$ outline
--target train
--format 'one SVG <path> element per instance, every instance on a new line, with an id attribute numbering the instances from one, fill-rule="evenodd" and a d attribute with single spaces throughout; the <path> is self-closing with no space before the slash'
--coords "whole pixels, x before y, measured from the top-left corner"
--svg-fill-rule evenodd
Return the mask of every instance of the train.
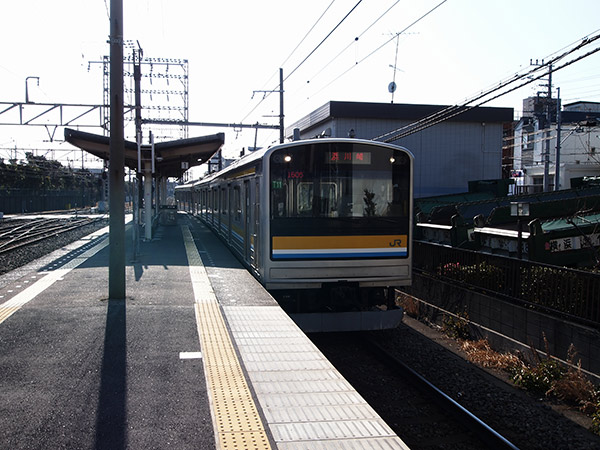
<path id="1" fill-rule="evenodd" d="M 406 148 L 381 142 L 347 138 L 323 138 L 288 142 L 249 153 L 225 168 L 196 181 L 176 186 L 175 195 L 178 209 L 196 216 L 220 238 L 304 331 L 349 331 L 394 328 L 402 319 L 403 310 L 395 305 L 396 287 L 411 285 L 412 271 L 413 181 L 413 155 Z"/>

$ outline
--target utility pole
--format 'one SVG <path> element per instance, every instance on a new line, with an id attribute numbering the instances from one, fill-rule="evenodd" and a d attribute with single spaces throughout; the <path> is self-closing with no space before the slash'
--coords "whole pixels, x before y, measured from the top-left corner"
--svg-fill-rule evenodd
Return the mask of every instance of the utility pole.
<path id="1" fill-rule="evenodd" d="M 554 190 L 556 191 L 560 190 L 560 163 L 561 141 L 561 136 L 562 118 L 561 109 L 560 86 L 557 90 L 557 134 L 556 132 L 557 140 L 556 147 L 555 170 L 555 181 Z"/>
<path id="2" fill-rule="evenodd" d="M 548 87 L 546 103 L 546 129 L 545 133 L 546 137 L 544 157 L 544 171 L 543 186 L 544 192 L 550 192 L 549 173 L 550 145 L 550 133 L 552 121 L 552 110 L 551 106 L 552 96 L 552 66 L 550 63 L 549 67 L 548 78 Z"/>
<path id="3" fill-rule="evenodd" d="M 284 143 L 284 94 L 283 81 L 284 83 L 283 74 L 283 69 L 281 68 L 279 69 L 280 79 L 280 87 L 279 91 L 280 95 L 280 143 Z"/>
<path id="4" fill-rule="evenodd" d="M 253 91 L 252 99 L 256 93 L 264 93 L 263 101 L 270 93 L 279 92 L 280 98 L 280 109 L 279 118 L 280 122 L 278 127 L 276 126 L 268 126 L 256 124 L 257 125 L 244 125 L 240 124 L 240 127 L 263 128 L 279 128 L 280 132 L 280 143 L 283 143 L 285 138 L 284 119 L 284 90 L 283 85 L 284 81 L 283 74 L 283 69 L 279 68 L 279 74 L 280 78 L 279 89 L 269 90 L 257 90 Z M 226 124 L 214 124 L 217 126 L 229 126 Z M 275 117 L 274 115 L 269 117 Z"/>
<path id="5" fill-rule="evenodd" d="M 138 50 L 133 49 L 134 85 L 135 111 L 136 140 L 138 152 L 138 163 L 134 183 L 135 187 L 132 194 L 133 232 L 133 261 L 136 262 L 139 255 L 139 227 L 140 223 L 139 216 L 139 204 L 140 194 L 139 190 L 142 182 L 141 165 L 142 124 L 142 117 L 141 113 L 142 109 L 141 100 L 141 64 L 143 56 L 143 52 L 138 42 Z"/>
<path id="6" fill-rule="evenodd" d="M 546 110 L 544 131 L 545 141 L 545 150 L 542 150 L 542 161 L 544 165 L 543 178 L 543 191 L 548 193 L 550 184 L 549 181 L 550 137 L 550 132 L 552 121 L 552 110 L 551 106 L 552 98 L 552 64 L 548 64 L 549 71 L 548 72 L 548 76 L 547 95 L 545 104 Z M 535 64 L 531 58 L 530 65 L 539 66 L 544 66 L 545 64 L 543 58 L 540 64 L 536 58 Z M 544 144 L 542 142 L 542 149 L 544 148 Z"/>
<path id="7" fill-rule="evenodd" d="M 110 113 L 109 202 L 109 300 L 125 300 L 126 293 L 125 266 L 124 181 L 124 110 L 123 87 L 123 5 L 122 0 L 111 0 L 110 12 Z"/>

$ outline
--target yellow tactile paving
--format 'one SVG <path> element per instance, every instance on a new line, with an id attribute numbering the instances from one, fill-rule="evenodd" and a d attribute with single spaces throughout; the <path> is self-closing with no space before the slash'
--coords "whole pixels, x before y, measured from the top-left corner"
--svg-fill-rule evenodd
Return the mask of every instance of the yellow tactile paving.
<path id="1" fill-rule="evenodd" d="M 201 259 L 193 240 L 189 227 L 183 225 L 182 229 L 194 292 L 196 316 L 203 357 L 203 362 L 212 411 L 217 443 L 220 449 L 271 449 L 264 426 L 260 417 L 233 345 L 222 314 Z"/>
<path id="2" fill-rule="evenodd" d="M 10 307 L 0 306 L 0 324 L 14 313 L 20 309 L 20 306 Z"/>

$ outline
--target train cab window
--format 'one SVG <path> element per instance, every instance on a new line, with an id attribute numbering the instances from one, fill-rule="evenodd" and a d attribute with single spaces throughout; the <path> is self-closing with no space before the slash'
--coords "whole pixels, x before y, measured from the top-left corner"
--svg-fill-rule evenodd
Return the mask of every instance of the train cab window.
<path id="1" fill-rule="evenodd" d="M 289 203 L 288 186 L 283 184 L 281 185 L 277 184 L 277 186 L 271 190 L 271 212 L 272 216 L 277 217 L 287 217 L 290 206 Z"/>
<path id="2" fill-rule="evenodd" d="M 320 192 L 318 196 L 314 195 L 315 182 L 302 182 L 298 184 L 296 204 L 297 204 L 297 211 L 299 215 L 314 215 L 313 208 L 318 208 L 317 215 L 327 217 L 337 216 L 338 194 L 337 184 L 333 182 L 324 182 L 318 183 Z"/>
<path id="3" fill-rule="evenodd" d="M 390 218 L 407 217 L 410 203 L 410 157 L 401 149 L 358 143 L 317 144 L 301 145 L 273 152 L 270 161 L 271 218 L 317 217 L 326 218 Z"/>
<path id="4" fill-rule="evenodd" d="M 299 184 L 297 191 L 297 198 L 298 210 L 299 214 L 312 213 L 313 197 L 313 183 L 304 182 Z"/>

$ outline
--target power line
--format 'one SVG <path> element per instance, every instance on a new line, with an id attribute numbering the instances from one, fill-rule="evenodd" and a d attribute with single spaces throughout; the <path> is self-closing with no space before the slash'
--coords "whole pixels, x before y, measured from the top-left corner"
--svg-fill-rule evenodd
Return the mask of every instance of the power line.
<path id="1" fill-rule="evenodd" d="M 317 73 L 309 78 L 312 80 L 321 73 L 335 61 L 353 45 L 369 30 L 386 15 L 388 14 L 390 10 L 396 6 L 401 0 L 398 0 L 391 6 L 373 22 L 359 35 L 353 40 L 342 50 L 333 58 L 328 61 Z M 394 34 L 394 37 L 397 37 L 403 32 Z"/>
<path id="2" fill-rule="evenodd" d="M 585 37 L 579 44 L 563 53 L 551 59 L 542 65 L 537 66 L 522 74 L 517 74 L 506 81 L 500 83 L 495 87 L 483 92 L 468 100 L 461 105 L 450 106 L 420 120 L 384 134 L 373 138 L 373 140 L 382 140 L 387 143 L 395 141 L 401 138 L 420 131 L 454 117 L 476 107 L 480 106 L 493 100 L 534 82 L 547 75 L 545 72 L 540 75 L 534 76 L 535 73 L 550 65 L 554 65 L 563 58 L 579 50 L 600 38 L 600 34 L 593 37 Z M 576 62 L 599 51 L 600 47 L 591 51 L 557 67 L 553 67 L 553 73 Z M 527 80 L 518 85 L 473 105 L 469 106 L 472 103 L 485 98 L 505 88 L 510 85 L 523 79 Z"/>
<path id="3" fill-rule="evenodd" d="M 110 14 L 108 5 L 107 0 L 104 0 L 104 2 L 106 10 L 108 20 L 110 21 Z"/>
<path id="4" fill-rule="evenodd" d="M 393 34 L 393 36 L 371 52 L 366 56 L 359 61 L 358 61 L 343 72 L 314 94 L 315 95 L 319 93 L 325 89 L 345 75 L 353 69 L 379 51 L 388 44 L 422 20 L 446 2 L 448 0 L 443 0 L 438 4 L 421 16 L 414 21 L 406 27 L 401 31 L 397 33 Z"/>

